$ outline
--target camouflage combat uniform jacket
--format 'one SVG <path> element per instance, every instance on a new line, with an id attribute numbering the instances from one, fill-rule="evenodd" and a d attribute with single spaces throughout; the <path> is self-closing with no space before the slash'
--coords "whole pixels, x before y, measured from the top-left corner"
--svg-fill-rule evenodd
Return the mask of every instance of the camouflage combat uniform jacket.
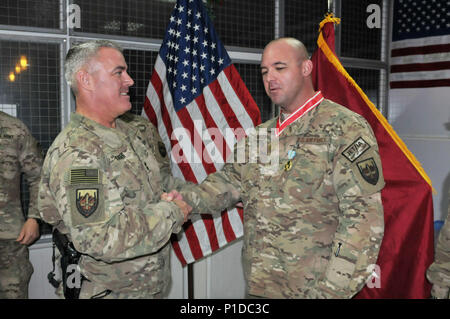
<path id="1" fill-rule="evenodd" d="M 427 271 L 427 279 L 433 284 L 432 293 L 433 297 L 444 299 L 450 299 L 450 191 L 449 193 L 449 204 L 448 213 L 444 224 L 439 233 L 437 245 L 435 251 L 435 257 L 434 261 Z"/>
<path id="2" fill-rule="evenodd" d="M 107 128 L 74 112 L 68 125 L 57 137 L 50 148 L 44 162 L 42 177 L 39 189 L 39 207 L 43 220 L 58 228 L 63 233 L 68 234 L 77 250 L 83 254 L 79 264 L 81 273 L 94 284 L 124 296 L 141 292 L 141 297 L 150 297 L 165 290 L 170 282 L 170 271 L 169 258 L 170 248 L 169 239 L 172 233 L 178 233 L 185 217 L 175 203 L 160 201 L 162 190 L 178 188 L 181 182 L 168 176 L 169 165 L 161 139 L 152 124 L 143 118 L 129 114 L 116 120 L 116 128 Z"/>
<path id="3" fill-rule="evenodd" d="M 19 120 L 3 112 L 0 112 L 0 216 L 0 239 L 15 240 L 18 236 L 24 224 L 24 219 L 20 199 L 20 181 L 21 173 L 23 172 L 28 183 L 30 196 L 28 214 L 28 218 L 40 218 L 37 208 L 37 200 L 38 188 L 42 163 L 42 156 L 41 151 L 36 141 L 26 126 Z"/>
<path id="4" fill-rule="evenodd" d="M 304 115 L 282 131 L 278 138 L 268 140 L 261 131 L 276 127 L 277 117 L 259 126 L 254 135 L 240 141 L 233 151 L 236 157 L 244 151 L 251 157 L 244 163 L 230 157 L 222 171 L 209 175 L 199 187 L 182 189 L 183 198 L 199 213 L 218 211 L 233 205 L 241 198 L 244 205 L 244 227 L 243 266 L 249 294 L 268 298 L 350 298 L 359 291 L 371 274 L 367 267 L 376 262 L 384 231 L 384 220 L 380 191 L 384 186 L 384 182 L 377 144 L 371 129 L 365 120 L 355 113 L 329 100 L 323 100 L 319 106 Z M 255 150 L 250 143 L 255 140 L 267 142 L 269 155 L 279 146 L 279 160 L 273 165 L 266 159 L 254 159 Z"/>

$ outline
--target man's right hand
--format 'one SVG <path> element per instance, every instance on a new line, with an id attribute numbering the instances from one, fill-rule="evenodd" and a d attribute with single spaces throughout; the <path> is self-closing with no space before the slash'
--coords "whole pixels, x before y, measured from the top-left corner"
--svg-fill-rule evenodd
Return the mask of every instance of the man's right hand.
<path id="1" fill-rule="evenodd" d="M 184 222 L 185 222 L 190 218 L 188 218 L 191 211 L 192 211 L 192 207 L 190 205 L 183 201 L 181 194 L 174 190 L 169 193 L 164 193 L 161 195 L 161 199 L 167 201 L 171 201 L 175 203 L 180 209 L 182 212 L 184 216 Z"/>

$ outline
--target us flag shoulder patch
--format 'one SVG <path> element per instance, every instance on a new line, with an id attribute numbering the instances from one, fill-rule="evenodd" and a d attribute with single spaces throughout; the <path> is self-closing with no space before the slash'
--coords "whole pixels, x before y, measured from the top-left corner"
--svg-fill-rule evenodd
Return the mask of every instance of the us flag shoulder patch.
<path id="1" fill-rule="evenodd" d="M 78 184 L 99 184 L 100 180 L 99 179 L 99 173 L 98 169 L 71 169 L 70 172 L 70 183 L 71 185 Z"/>

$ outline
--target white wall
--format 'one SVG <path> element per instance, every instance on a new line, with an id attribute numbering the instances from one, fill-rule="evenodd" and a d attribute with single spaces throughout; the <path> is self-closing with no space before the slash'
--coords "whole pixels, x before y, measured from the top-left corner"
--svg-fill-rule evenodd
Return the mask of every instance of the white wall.
<path id="1" fill-rule="evenodd" d="M 239 239 L 208 257 L 200 261 L 194 263 L 194 299 L 243 299 L 246 295 L 241 255 L 243 240 Z"/>
<path id="2" fill-rule="evenodd" d="M 422 165 L 432 182 L 433 186 L 437 193 L 433 194 L 434 220 L 444 220 L 447 214 L 448 200 L 448 196 L 450 188 L 450 88 L 439 88 L 401 89 L 390 90 L 389 95 L 389 112 L 388 119 L 391 124 L 410 150 L 416 157 Z"/>
<path id="3" fill-rule="evenodd" d="M 30 260 L 34 268 L 34 272 L 31 278 L 29 286 L 29 299 L 56 299 L 58 298 L 54 292 L 54 288 L 48 283 L 47 275 L 52 269 L 52 252 L 51 235 L 44 235 L 40 239 L 30 247 Z"/>

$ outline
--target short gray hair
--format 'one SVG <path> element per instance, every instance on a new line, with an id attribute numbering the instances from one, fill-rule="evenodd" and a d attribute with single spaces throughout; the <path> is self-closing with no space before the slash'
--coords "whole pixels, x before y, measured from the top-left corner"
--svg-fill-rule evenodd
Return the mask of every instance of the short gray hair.
<path id="1" fill-rule="evenodd" d="M 66 56 L 65 63 L 65 78 L 68 83 L 73 91 L 74 94 L 77 95 L 78 91 L 76 79 L 75 77 L 77 72 L 97 54 L 100 49 L 104 47 L 113 48 L 121 52 L 122 54 L 123 50 L 117 43 L 107 40 L 96 40 L 77 44 L 70 48 Z"/>

